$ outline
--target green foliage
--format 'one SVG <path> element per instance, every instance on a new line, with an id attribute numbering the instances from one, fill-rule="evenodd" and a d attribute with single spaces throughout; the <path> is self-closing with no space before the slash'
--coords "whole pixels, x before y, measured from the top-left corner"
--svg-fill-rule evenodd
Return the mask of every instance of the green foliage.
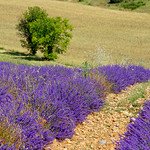
<path id="1" fill-rule="evenodd" d="M 82 63 L 83 65 L 83 75 L 85 78 L 89 75 L 91 67 L 88 63 L 87 61 L 86 61 Z"/>
<path id="2" fill-rule="evenodd" d="M 4 48 L 2 47 L 0 47 L 0 50 L 4 50 Z"/>
<path id="3" fill-rule="evenodd" d="M 115 111 L 119 113 L 121 112 L 119 111 L 127 111 L 132 114 L 134 114 L 134 115 L 139 113 L 139 111 L 143 104 L 143 100 L 144 101 L 148 99 L 148 92 L 147 87 L 149 87 L 150 85 L 150 81 L 147 82 L 135 85 L 131 90 L 131 91 L 125 94 L 123 98 L 117 101 L 117 104 L 114 104 L 117 106 Z"/>
<path id="4" fill-rule="evenodd" d="M 38 49 L 40 49 L 42 53 L 43 52 L 46 59 L 51 60 L 57 59 L 57 54 L 55 53 L 62 53 L 66 51 L 67 47 L 70 42 L 70 38 L 72 38 L 72 34 L 67 31 L 72 31 L 72 26 L 69 24 L 67 19 L 63 19 L 60 17 L 53 18 L 49 18 L 45 10 L 42 9 L 36 6 L 37 7 L 29 7 L 28 10 L 23 13 L 23 17 L 20 20 L 18 25 L 17 26 L 18 32 L 19 30 L 19 34 L 22 38 L 21 41 L 21 45 L 29 50 L 30 54 L 35 55 Z"/>
<path id="5" fill-rule="evenodd" d="M 79 0 L 77 1 L 85 5 L 93 6 L 93 3 L 91 1 L 87 0 Z"/>
<path id="6" fill-rule="evenodd" d="M 122 6 L 122 7 L 126 9 L 131 9 L 132 10 L 145 5 L 145 4 L 146 3 L 141 0 L 136 1 L 132 0 L 130 1 L 126 1 L 120 5 Z"/>
<path id="7" fill-rule="evenodd" d="M 90 2 L 86 1 L 82 1 L 82 4 L 92 6 L 94 5 Z"/>
<path id="8" fill-rule="evenodd" d="M 47 51 L 44 55 L 47 60 L 53 60 L 57 59 L 57 54 L 55 53 L 49 53 L 48 55 Z"/>
<path id="9" fill-rule="evenodd" d="M 133 10 L 137 8 L 145 5 L 146 3 L 142 0 L 110 0 L 110 2 L 108 3 L 114 4 L 112 3 L 116 3 L 116 6 L 120 6 L 126 9 L 130 9 Z M 119 4 L 120 3 L 122 4 Z"/>
<path id="10" fill-rule="evenodd" d="M 138 100 L 140 98 L 145 98 L 146 92 L 144 87 L 135 87 L 131 93 L 128 97 L 127 99 L 128 99 L 130 107 L 129 110 L 131 112 L 134 114 L 137 114 L 138 113 L 140 108 L 142 104 L 138 103 L 137 99 Z"/>
<path id="11" fill-rule="evenodd" d="M 19 21 L 19 22 L 16 27 L 17 28 L 22 39 L 19 41 L 21 41 L 21 45 L 22 47 L 26 47 L 29 50 L 30 54 L 35 55 L 38 48 L 38 45 L 34 42 L 33 44 L 32 39 L 33 38 L 31 33 L 30 30 L 30 26 L 29 24 L 36 21 L 38 19 L 42 19 L 47 18 L 48 15 L 45 10 L 42 9 L 36 6 L 34 7 L 28 7 L 28 10 L 23 13 L 22 17 Z"/>
<path id="12" fill-rule="evenodd" d="M 61 17 L 57 17 L 56 19 L 52 18 L 37 19 L 35 22 L 31 22 L 30 25 L 30 32 L 32 35 L 32 43 L 38 47 L 47 59 L 51 58 L 52 56 L 56 58 L 56 54 L 48 55 L 54 52 L 61 53 L 65 52 L 69 43 L 70 43 L 70 38 L 72 38 L 72 34 L 67 31 L 72 31 L 72 26 L 69 24 L 67 19 L 61 19 Z"/>
<path id="13" fill-rule="evenodd" d="M 143 87 L 138 87 L 134 88 L 134 89 L 131 94 L 130 94 L 128 98 L 129 102 L 129 103 L 134 104 L 138 98 L 144 98 L 146 94 L 146 93 Z"/>

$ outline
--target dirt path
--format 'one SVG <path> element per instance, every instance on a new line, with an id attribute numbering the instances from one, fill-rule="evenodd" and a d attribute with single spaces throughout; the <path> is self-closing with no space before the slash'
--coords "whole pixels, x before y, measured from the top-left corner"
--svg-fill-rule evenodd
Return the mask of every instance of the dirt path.
<path id="1" fill-rule="evenodd" d="M 114 146 L 113 141 L 119 139 L 118 133 L 122 134 L 126 131 L 126 127 L 132 117 L 135 116 L 135 110 L 131 108 L 133 108 L 132 104 L 129 104 L 128 99 L 129 96 L 132 92 L 136 85 L 137 86 L 141 87 L 141 84 L 137 84 L 128 88 L 125 92 L 123 90 L 121 94 L 109 94 L 107 97 L 107 103 L 105 107 L 99 112 L 95 112 L 88 116 L 86 120 L 86 121 L 81 124 L 78 125 L 75 130 L 76 134 L 70 139 L 66 139 L 65 141 L 61 142 L 54 141 L 53 145 L 50 146 L 46 149 L 57 150 L 114 150 Z M 139 98 L 135 101 L 140 104 L 141 108 L 145 100 L 146 100 L 150 99 L 150 86 L 148 86 L 145 90 L 146 94 L 145 94 L 144 98 Z M 132 111 L 129 110 L 131 109 Z"/>

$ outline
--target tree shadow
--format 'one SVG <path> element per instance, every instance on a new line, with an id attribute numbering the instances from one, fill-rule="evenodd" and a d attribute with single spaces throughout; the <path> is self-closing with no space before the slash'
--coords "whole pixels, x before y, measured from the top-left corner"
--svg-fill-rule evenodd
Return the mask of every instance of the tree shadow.
<path id="1" fill-rule="evenodd" d="M 34 56 L 27 54 L 26 54 L 22 52 L 10 51 L 7 51 L 5 52 L 2 53 L 4 54 L 15 56 L 18 56 L 13 58 L 16 59 L 22 59 L 30 61 L 43 61 L 43 58 L 37 57 L 39 56 Z"/>
<path id="2" fill-rule="evenodd" d="M 29 56 L 29 54 L 26 54 L 22 52 L 11 51 L 7 51 L 2 53 L 4 54 L 16 56 Z"/>
<path id="3" fill-rule="evenodd" d="M 42 58 L 35 56 L 27 56 L 25 57 L 19 57 L 19 59 L 22 59 L 30 61 L 43 61 L 43 58 Z"/>

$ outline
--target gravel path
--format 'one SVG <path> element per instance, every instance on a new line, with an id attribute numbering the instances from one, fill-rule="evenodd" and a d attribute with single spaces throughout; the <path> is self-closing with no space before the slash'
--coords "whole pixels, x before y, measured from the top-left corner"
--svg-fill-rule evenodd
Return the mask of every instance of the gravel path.
<path id="1" fill-rule="evenodd" d="M 134 112 L 135 110 L 130 108 L 134 107 L 130 103 L 129 105 L 128 97 L 132 91 L 135 87 L 136 86 L 141 86 L 141 84 L 136 84 L 136 85 L 129 87 L 126 91 L 122 91 L 122 93 L 120 94 L 109 94 L 107 97 L 107 103 L 105 107 L 99 112 L 95 112 L 89 115 L 85 121 L 81 124 L 77 125 L 76 130 L 75 128 L 76 133 L 71 139 L 67 139 L 61 142 L 59 142 L 55 140 L 53 144 L 47 148 L 45 149 L 58 150 L 114 150 L 114 146 L 113 141 L 119 139 L 118 133 L 123 134 L 126 130 L 127 125 L 130 121 L 130 117 L 131 118 L 135 116 Z M 137 98 L 139 99 L 135 101 L 140 104 L 141 108 L 144 101 L 150 99 L 150 86 L 148 86 L 145 90 L 146 93 L 144 98 Z M 131 112 L 130 109 L 132 110 Z"/>

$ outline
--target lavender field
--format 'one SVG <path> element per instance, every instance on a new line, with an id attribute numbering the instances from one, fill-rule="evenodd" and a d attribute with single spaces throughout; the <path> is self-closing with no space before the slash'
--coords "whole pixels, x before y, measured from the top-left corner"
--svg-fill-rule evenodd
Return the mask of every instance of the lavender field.
<path id="1" fill-rule="evenodd" d="M 80 123 L 84 121 L 89 114 L 95 111 L 99 111 L 105 103 L 105 98 L 108 92 L 108 86 L 110 86 L 109 92 L 119 93 L 127 87 L 136 83 L 143 82 L 147 82 L 150 78 L 150 70 L 139 66 L 132 65 L 128 66 L 110 65 L 92 69 L 85 72 L 85 68 L 69 68 L 58 66 L 44 66 L 40 67 L 32 66 L 18 65 L 6 62 L 0 62 L 0 136 L 0 149 L 3 150 L 41 150 L 48 145 L 52 143 L 54 139 L 61 141 L 67 138 L 71 138 L 75 133 L 74 128 Z M 129 131 L 124 134 L 117 143 L 116 150 L 137 149 L 142 149 L 146 150 L 150 149 L 150 135 L 149 131 L 150 125 L 150 103 L 148 100 L 143 109 L 140 113 L 138 118 L 133 123 L 128 126 Z"/>

